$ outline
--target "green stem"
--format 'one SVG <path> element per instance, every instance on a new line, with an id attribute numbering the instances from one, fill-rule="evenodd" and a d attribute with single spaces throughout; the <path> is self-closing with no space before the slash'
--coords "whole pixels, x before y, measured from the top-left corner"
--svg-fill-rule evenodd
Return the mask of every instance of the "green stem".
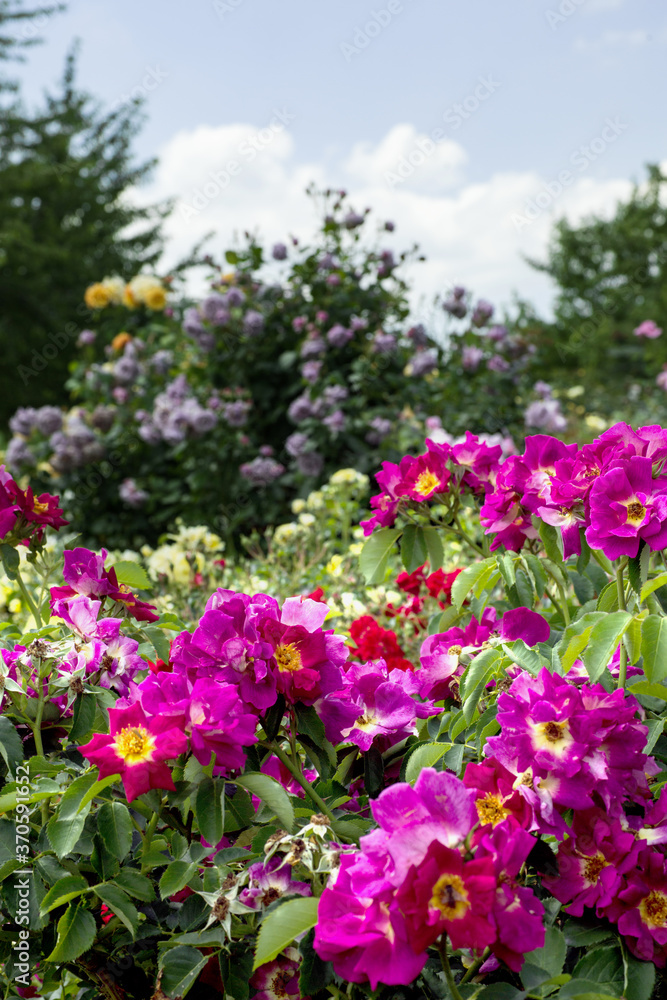
<path id="1" fill-rule="evenodd" d="M 446 530 L 453 533 L 461 538 L 479 555 L 485 558 L 485 553 L 483 549 L 473 541 L 467 533 L 461 526 L 458 518 L 455 518 L 456 527 L 449 525 L 446 526 Z"/>
<path id="2" fill-rule="evenodd" d="M 39 611 L 27 589 L 23 580 L 19 568 L 15 570 L 16 579 L 19 589 L 34 618 L 36 628 L 41 628 L 43 624 Z"/>
<path id="3" fill-rule="evenodd" d="M 263 743 L 262 745 L 273 752 L 287 768 L 309 797 L 315 804 L 323 815 L 325 815 L 332 824 L 335 823 L 335 817 L 324 801 L 313 788 L 297 767 L 293 763 L 289 756 L 284 752 L 280 746 L 274 743 Z"/>
<path id="4" fill-rule="evenodd" d="M 618 600 L 620 610 L 626 610 L 626 605 L 623 575 L 625 565 L 621 564 L 616 568 L 616 577 Z M 627 651 L 624 643 L 621 641 L 620 648 L 619 667 L 618 688 L 624 688 L 626 683 L 627 667 Z"/>
<path id="5" fill-rule="evenodd" d="M 449 963 L 447 951 L 447 937 L 443 934 L 439 940 L 438 945 L 438 949 L 440 956 L 443 969 L 449 990 L 453 1000 L 463 1000 L 455 982 Z"/>
<path id="6" fill-rule="evenodd" d="M 481 966 L 486 960 L 490 953 L 490 948 L 486 948 L 481 956 L 476 959 L 470 967 L 469 967 L 460 981 L 459 986 L 463 985 L 471 980 L 476 974 Z"/>

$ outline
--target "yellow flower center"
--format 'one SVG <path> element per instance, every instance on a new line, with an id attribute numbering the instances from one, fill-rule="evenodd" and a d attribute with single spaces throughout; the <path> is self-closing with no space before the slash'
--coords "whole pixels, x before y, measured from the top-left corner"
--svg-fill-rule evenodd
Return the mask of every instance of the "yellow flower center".
<path id="1" fill-rule="evenodd" d="M 302 662 L 300 652 L 294 643 L 279 645 L 275 650 L 274 655 L 280 672 L 294 672 L 302 668 Z"/>
<path id="2" fill-rule="evenodd" d="M 115 748 L 119 755 L 129 764 L 134 764 L 149 759 L 155 746 L 155 741 L 149 732 L 144 727 L 138 726 L 136 727 L 126 727 L 117 734 L 115 740 Z"/>
<path id="3" fill-rule="evenodd" d="M 533 747 L 537 750 L 545 749 L 561 757 L 573 741 L 567 720 L 560 722 L 553 720 L 534 725 Z"/>
<path id="4" fill-rule="evenodd" d="M 440 480 L 434 473 L 428 470 L 421 473 L 416 479 L 414 487 L 414 492 L 418 493 L 421 496 L 426 496 L 432 492 L 435 489 L 440 486 Z"/>
<path id="5" fill-rule="evenodd" d="M 431 907 L 440 910 L 446 920 L 454 920 L 462 918 L 470 907 L 469 897 L 462 880 L 458 875 L 446 874 L 439 878 L 433 887 L 433 892 L 430 902 Z"/>
<path id="6" fill-rule="evenodd" d="M 667 919 L 667 895 L 660 891 L 654 890 L 646 897 L 642 901 L 639 908 L 643 921 L 650 926 L 659 927 L 663 927 Z"/>
<path id="7" fill-rule="evenodd" d="M 47 503 L 42 502 L 35 498 L 33 504 L 33 512 L 36 514 L 43 514 L 47 513 L 49 508 Z"/>
<path id="8" fill-rule="evenodd" d="M 600 852 L 594 856 L 585 858 L 582 870 L 582 875 L 589 883 L 593 884 L 597 883 L 599 877 L 603 869 L 608 866 L 608 862 L 604 858 Z"/>
<path id="9" fill-rule="evenodd" d="M 447 651 L 449 655 L 461 656 L 462 648 L 460 645 L 456 644 L 449 647 Z"/>
<path id="10" fill-rule="evenodd" d="M 377 724 L 377 718 L 374 716 L 364 714 L 357 719 L 355 723 L 355 727 L 364 731 L 369 730 Z"/>
<path id="11" fill-rule="evenodd" d="M 638 525 L 642 523 L 646 514 L 646 509 L 638 500 L 634 500 L 627 505 L 627 523 Z"/>
<path id="12" fill-rule="evenodd" d="M 509 810 L 504 807 L 500 798 L 492 793 L 487 793 L 484 797 L 476 801 L 476 807 L 479 819 L 482 824 L 490 824 L 494 826 L 506 819 L 509 814 Z"/>

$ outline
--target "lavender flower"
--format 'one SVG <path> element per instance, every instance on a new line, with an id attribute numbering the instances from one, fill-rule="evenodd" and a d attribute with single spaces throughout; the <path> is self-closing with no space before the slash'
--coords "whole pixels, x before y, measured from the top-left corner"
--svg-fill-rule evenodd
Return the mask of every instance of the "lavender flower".
<path id="1" fill-rule="evenodd" d="M 309 449 L 311 442 L 310 438 L 306 434 L 299 432 L 295 432 L 288 437 L 285 442 L 285 448 L 288 454 L 292 457 L 299 457 Z"/>
<path id="2" fill-rule="evenodd" d="M 331 385 L 324 388 L 322 396 L 323 399 L 327 405 L 334 407 L 348 398 L 349 393 L 346 387 L 341 385 Z"/>
<path id="3" fill-rule="evenodd" d="M 431 373 L 437 366 L 438 358 L 436 349 L 428 349 L 417 352 L 413 357 L 410 363 L 410 374 L 414 376 L 421 376 Z"/>
<path id="4" fill-rule="evenodd" d="M 29 436 L 36 424 L 37 410 L 32 407 L 19 407 L 9 421 L 10 430 L 15 434 L 21 434 L 25 436 Z"/>
<path id="5" fill-rule="evenodd" d="M 300 354 L 303 359 L 310 359 L 318 357 L 326 350 L 326 345 L 323 339 L 315 334 L 310 334 L 301 345 Z"/>
<path id="6" fill-rule="evenodd" d="M 262 333 L 264 326 L 264 318 L 261 313 L 255 310 L 248 310 L 244 317 L 243 324 L 245 333 L 249 336 L 257 336 Z"/>
<path id="7" fill-rule="evenodd" d="M 240 469 L 241 475 L 253 485 L 259 487 L 263 487 L 269 485 L 283 474 L 286 468 L 270 457 L 264 457 L 258 456 L 250 462 L 241 465 Z"/>
<path id="8" fill-rule="evenodd" d="M 279 242 L 273 245 L 272 251 L 272 255 L 275 260 L 285 260 L 287 256 L 287 248 L 285 244 Z"/>
<path id="9" fill-rule="evenodd" d="M 293 319 L 292 323 L 292 327 L 295 332 L 301 332 L 307 324 L 307 316 L 298 316 Z"/>
<path id="10" fill-rule="evenodd" d="M 407 335 L 412 341 L 416 348 L 423 348 L 428 346 L 429 341 L 423 324 L 417 324 L 408 330 Z"/>
<path id="11" fill-rule="evenodd" d="M 397 346 L 397 342 L 395 337 L 393 334 L 378 330 L 374 337 L 372 346 L 374 353 L 387 354 L 394 352 Z"/>
<path id="12" fill-rule="evenodd" d="M 234 307 L 241 306 L 245 300 L 245 294 L 241 289 L 233 287 L 227 291 L 225 298 L 227 307 Z"/>
<path id="13" fill-rule="evenodd" d="M 77 339 L 77 346 L 88 346 L 92 345 L 95 341 L 97 336 L 96 332 L 91 330 L 82 330 L 79 335 Z"/>
<path id="14" fill-rule="evenodd" d="M 349 322 L 350 329 L 355 332 L 367 329 L 368 325 L 368 321 L 364 318 L 356 316 L 352 316 Z"/>
<path id="15" fill-rule="evenodd" d="M 140 372 L 140 368 L 137 362 L 130 356 L 126 354 L 117 360 L 114 366 L 113 372 L 115 380 L 123 384 L 130 384 L 136 380 Z"/>
<path id="16" fill-rule="evenodd" d="M 123 481 L 119 488 L 119 496 L 124 503 L 133 508 L 142 507 L 149 498 L 149 494 L 138 487 L 134 479 L 128 478 Z"/>
<path id="17" fill-rule="evenodd" d="M 343 347 L 352 339 L 353 335 L 352 330 L 344 327 L 340 324 L 335 324 L 327 333 L 327 340 L 333 347 Z"/>
<path id="18" fill-rule="evenodd" d="M 252 406 L 250 402 L 246 400 L 237 400 L 230 403 L 224 404 L 222 410 L 222 414 L 225 421 L 232 427 L 240 427 L 245 425 L 247 421 L 248 413 Z"/>
<path id="19" fill-rule="evenodd" d="M 461 357 L 463 368 L 468 371 L 476 371 L 484 355 L 484 351 L 480 347 L 467 345 L 462 348 Z"/>
<path id="20" fill-rule="evenodd" d="M 309 383 L 314 384 L 319 377 L 322 366 L 322 361 L 308 361 L 302 366 L 301 371 L 302 377 Z"/>
<path id="21" fill-rule="evenodd" d="M 494 311 L 494 306 L 487 301 L 482 299 L 476 305 L 472 315 L 472 324 L 478 327 L 483 327 L 489 320 L 492 316 Z"/>
<path id="22" fill-rule="evenodd" d="M 526 426 L 542 429 L 551 434 L 564 431 L 567 427 L 567 420 L 561 410 L 560 404 L 558 400 L 552 398 L 534 401 L 527 407 L 524 417 Z"/>
<path id="23" fill-rule="evenodd" d="M 496 354 L 491 357 L 487 362 L 487 369 L 497 373 L 503 374 L 509 371 L 510 365 L 508 361 L 501 356 Z"/>
<path id="24" fill-rule="evenodd" d="M 336 433 L 340 432 L 345 429 L 346 421 L 346 417 L 342 410 L 338 409 L 323 419 L 323 423 L 331 432 Z"/>
<path id="25" fill-rule="evenodd" d="M 391 431 L 393 426 L 391 420 L 376 415 L 370 422 L 370 426 L 371 430 L 367 433 L 365 438 L 368 443 L 375 446 L 379 444 Z"/>
<path id="26" fill-rule="evenodd" d="M 221 312 L 226 315 L 228 321 L 229 314 L 226 308 L 227 300 L 222 294 L 215 292 L 204 299 L 200 306 L 200 311 L 205 320 L 214 324 L 224 325 L 218 322 L 218 317 Z"/>
<path id="27" fill-rule="evenodd" d="M 288 409 L 288 416 L 293 423 L 300 423 L 304 420 L 314 416 L 314 409 L 312 401 L 307 393 L 303 394 L 295 398 L 290 405 Z"/>
<path id="28" fill-rule="evenodd" d="M 160 349 L 153 355 L 149 362 L 157 374 L 166 375 L 173 363 L 173 352 L 166 349 Z"/>
<path id="29" fill-rule="evenodd" d="M 58 407 L 45 405 L 39 408 L 36 412 L 36 416 L 35 420 L 37 428 L 44 436 L 49 436 L 62 428 L 63 420 L 63 416 L 61 411 Z"/>
<path id="30" fill-rule="evenodd" d="M 364 216 L 357 213 L 351 210 L 344 216 L 343 223 L 346 229 L 351 230 L 358 227 L 364 223 Z"/>
<path id="31" fill-rule="evenodd" d="M 6 464 L 11 468 L 16 470 L 26 466 L 33 466 L 37 463 L 35 456 L 22 437 L 12 437 L 8 445 L 6 452 Z"/>
<path id="32" fill-rule="evenodd" d="M 492 341 L 499 344 L 507 340 L 509 334 L 506 326 L 502 325 L 493 325 L 487 332 L 486 336 Z"/>
<path id="33" fill-rule="evenodd" d="M 106 406 L 101 404 L 96 407 L 91 416 L 92 425 L 104 433 L 108 432 L 113 424 L 115 418 L 116 410 L 115 406 Z"/>
<path id="34" fill-rule="evenodd" d="M 317 476 L 321 473 L 324 463 L 323 457 L 317 452 L 311 451 L 301 455 L 297 459 L 297 467 L 299 472 L 306 476 Z"/>

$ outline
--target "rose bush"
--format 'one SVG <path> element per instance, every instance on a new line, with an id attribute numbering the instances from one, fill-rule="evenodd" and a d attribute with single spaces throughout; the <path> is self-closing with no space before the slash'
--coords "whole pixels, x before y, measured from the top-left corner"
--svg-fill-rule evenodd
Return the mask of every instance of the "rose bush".
<path id="1" fill-rule="evenodd" d="M 429 440 L 424 454 L 383 465 L 360 560 L 369 585 L 394 587 L 401 597 L 383 608 L 418 644 L 408 650 L 371 614 L 334 629 L 321 593 L 287 595 L 218 586 L 192 621 L 151 606 L 149 578 L 138 563 L 71 544 L 55 574 L 44 533 L 64 527 L 56 498 L 20 489 L 3 470 L 0 556 L 32 616 L 20 630 L 10 619 L 2 625 L 3 709 L 0 728 L 1 959 L 4 994 L 53 997 L 283 997 L 590 998 L 662 996 L 667 958 L 667 745 L 663 734 L 667 696 L 667 639 L 664 560 L 667 430 L 617 425 L 581 448 L 542 434 L 528 438 L 522 454 L 509 455 L 471 435 L 457 445 Z M 25 550 L 35 572 L 24 579 L 18 548 Z"/>

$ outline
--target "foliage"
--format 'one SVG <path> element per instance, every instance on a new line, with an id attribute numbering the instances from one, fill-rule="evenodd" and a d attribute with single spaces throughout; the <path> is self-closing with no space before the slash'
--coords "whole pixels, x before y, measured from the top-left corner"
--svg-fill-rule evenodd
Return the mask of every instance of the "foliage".
<path id="1" fill-rule="evenodd" d="M 667 362 L 664 339 L 635 335 L 634 331 L 649 319 L 664 327 L 666 316 L 665 280 L 667 221 L 664 204 L 666 178 L 659 166 L 649 166 L 647 182 L 634 188 L 628 200 L 620 202 L 611 218 L 593 216 L 576 225 L 563 218 L 554 226 L 546 263 L 530 262 L 553 279 L 557 287 L 554 324 L 541 323 L 540 354 L 542 376 L 558 385 L 582 384 L 587 410 L 606 415 L 619 414 L 619 400 L 632 401 L 635 420 L 638 415 L 650 423 L 664 412 L 663 388 L 655 389 L 655 380 Z"/>

